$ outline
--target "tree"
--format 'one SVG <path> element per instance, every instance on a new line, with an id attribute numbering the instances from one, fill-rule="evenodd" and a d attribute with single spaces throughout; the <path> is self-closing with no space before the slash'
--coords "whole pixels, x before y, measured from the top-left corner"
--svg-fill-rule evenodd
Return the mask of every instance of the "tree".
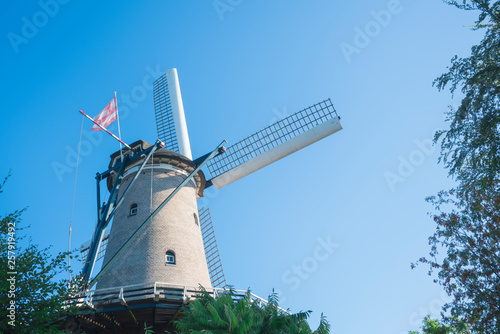
<path id="1" fill-rule="evenodd" d="M 485 31 L 485 35 L 479 44 L 472 47 L 470 56 L 465 58 L 454 57 L 447 72 L 436 79 L 434 83 L 440 91 L 448 86 L 453 95 L 459 88 L 464 97 L 456 111 L 451 107 L 448 113 L 449 129 L 435 133 L 435 143 L 442 139 L 440 160 L 449 171 L 450 176 L 459 182 L 457 188 L 442 192 L 427 199 L 437 210 L 432 216 L 437 225 L 435 233 L 428 239 L 431 249 L 429 258 L 422 258 L 417 262 L 429 264 L 430 268 L 429 275 L 437 271 L 435 282 L 441 284 L 453 300 L 443 306 L 443 318 L 448 325 L 457 325 L 463 320 L 469 325 L 471 331 L 481 333 L 500 333 L 500 187 L 500 1 L 480 0 L 444 0 L 444 2 L 463 10 L 478 10 L 479 15 L 472 29 Z"/>
<path id="2" fill-rule="evenodd" d="M 489 333 L 500 333 L 500 180 L 496 179 L 489 181 L 485 179 L 459 186 L 458 190 L 442 191 L 436 196 L 431 197 L 427 200 L 434 204 L 437 211 L 432 217 L 437 225 L 435 233 L 428 239 L 431 246 L 430 259 L 424 258 L 419 259 L 419 263 L 427 263 L 430 267 L 429 276 L 434 271 L 438 271 L 435 282 L 441 284 L 449 295 L 454 297 L 452 301 L 444 305 L 444 311 L 451 311 L 444 318 L 450 323 L 456 323 L 455 318 L 461 318 L 472 326 L 475 331 Z M 439 258 L 439 250 L 446 249 L 446 255 L 443 259 Z"/>
<path id="3" fill-rule="evenodd" d="M 278 307 L 278 298 L 276 293 L 272 293 L 267 304 L 261 307 L 257 301 L 252 301 L 250 291 L 247 291 L 244 297 L 239 299 L 235 298 L 235 293 L 232 288 L 214 298 L 201 287 L 198 297 L 184 309 L 186 317 L 176 322 L 176 327 L 183 333 L 232 333 L 236 334 L 257 333 L 284 333 L 327 334 L 330 330 L 330 325 L 322 313 L 320 324 L 316 331 L 311 330 L 306 320 L 310 316 L 310 311 L 293 314 L 283 313 Z"/>
<path id="4" fill-rule="evenodd" d="M 436 320 L 432 319 L 428 316 L 423 319 L 422 333 L 425 334 L 469 334 L 471 333 L 467 328 L 466 324 L 461 323 L 455 326 L 450 326 L 440 323 Z M 419 332 L 415 331 L 410 331 L 409 334 L 420 334 Z"/>
<path id="5" fill-rule="evenodd" d="M 73 288 L 69 288 L 67 280 L 56 281 L 54 277 L 67 270 L 66 261 L 68 253 L 59 253 L 53 258 L 49 252 L 50 248 L 39 249 L 37 245 L 32 243 L 30 238 L 27 246 L 21 246 L 21 241 L 26 237 L 20 234 L 25 228 L 21 226 L 21 216 L 26 209 L 21 209 L 0 218 L 0 272 L 0 303 L 2 307 L 0 311 L 0 333 L 44 333 L 59 332 L 54 325 L 50 327 L 50 323 L 72 308 L 67 302 L 67 296 L 73 292 Z M 0 186 L 0 193 L 2 193 L 10 173 Z"/>
<path id="6" fill-rule="evenodd" d="M 440 91 L 448 86 L 453 94 L 459 87 L 464 96 L 459 107 L 455 110 L 451 108 L 447 115 L 451 128 L 436 133 L 435 140 L 442 138 L 441 147 L 441 160 L 449 170 L 450 174 L 460 180 L 473 180 L 480 178 L 497 176 L 500 171 L 500 44 L 500 1 L 480 0 L 465 0 L 457 1 L 445 0 L 444 2 L 464 10 L 479 10 L 479 16 L 472 29 L 476 30 L 485 29 L 484 39 L 477 45 L 473 46 L 469 57 L 464 58 L 454 57 L 447 72 L 436 79 L 434 83 Z"/>

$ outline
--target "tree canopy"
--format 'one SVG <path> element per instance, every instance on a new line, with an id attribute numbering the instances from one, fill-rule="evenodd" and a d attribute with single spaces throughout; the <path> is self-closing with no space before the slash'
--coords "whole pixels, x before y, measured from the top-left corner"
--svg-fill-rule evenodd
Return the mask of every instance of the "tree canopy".
<path id="1" fill-rule="evenodd" d="M 435 143 L 442 139 L 440 160 L 449 171 L 450 176 L 457 180 L 457 188 L 439 193 L 426 199 L 436 208 L 432 216 L 436 224 L 436 231 L 429 239 L 431 250 L 428 258 L 424 257 L 417 262 L 428 264 L 430 268 L 429 274 L 437 273 L 436 283 L 440 283 L 453 299 L 443 307 L 443 319 L 447 325 L 456 326 L 463 321 L 468 325 L 472 333 L 500 333 L 500 141 L 500 1 L 474 0 L 452 1 L 443 1 L 462 10 L 475 10 L 480 13 L 472 29 L 486 32 L 480 43 L 472 47 L 470 56 L 465 58 L 453 57 L 447 72 L 436 79 L 434 83 L 440 91 L 448 86 L 453 94 L 459 89 L 463 95 L 460 105 L 456 110 L 451 107 L 448 113 L 449 129 L 436 132 Z M 429 326 L 427 333 L 449 333 L 445 331 L 432 332 Z"/>
<path id="2" fill-rule="evenodd" d="M 427 200 L 434 204 L 437 212 L 432 216 L 437 226 L 435 232 L 429 239 L 431 249 L 429 258 L 421 258 L 419 262 L 429 264 L 430 268 L 429 274 L 437 270 L 437 277 L 436 282 L 442 285 L 447 293 L 454 299 L 444 306 L 445 318 L 450 323 L 455 323 L 455 319 L 460 318 L 472 325 L 473 329 L 479 332 L 492 333 L 500 333 L 500 205 L 500 181 L 496 179 L 491 181 L 481 180 L 461 186 L 457 189 L 441 192 L 436 196 L 431 197 Z M 446 256 L 440 258 L 439 250 L 446 249 Z"/>
<path id="3" fill-rule="evenodd" d="M 61 252 L 52 257 L 50 248 L 41 249 L 29 239 L 28 245 L 22 246 L 21 240 L 27 238 L 20 233 L 27 228 L 21 226 L 22 213 L 27 209 L 22 209 L 0 217 L 0 251 L 2 255 L 0 259 L 0 304 L 4 307 L 0 308 L 0 333 L 51 333 L 60 332 L 55 325 L 50 325 L 52 321 L 56 320 L 62 313 L 71 309 L 68 304 L 66 298 L 74 290 L 68 287 L 68 281 L 63 279 L 57 281 L 57 277 L 60 273 L 67 272 L 66 260 L 69 253 Z M 0 185 L 0 192 L 2 194 L 9 174 Z"/>
<path id="4" fill-rule="evenodd" d="M 460 323 L 456 325 L 452 326 L 444 325 L 446 324 L 441 324 L 438 320 L 432 319 L 428 316 L 424 318 L 423 323 L 422 330 L 422 334 L 471 334 L 467 327 L 464 323 Z M 421 334 L 417 331 L 410 331 L 409 334 Z"/>
<path id="5" fill-rule="evenodd" d="M 435 141 L 442 138 L 441 147 L 441 158 L 451 175 L 463 180 L 473 180 L 479 177 L 491 177 L 497 175 L 500 170 L 500 63 L 500 1 L 476 0 L 465 0 L 461 1 L 443 1 L 463 10 L 479 10 L 479 15 L 473 27 L 474 30 L 484 29 L 485 33 L 484 37 L 479 44 L 472 47 L 470 56 L 465 58 L 453 57 L 448 71 L 436 79 L 433 83 L 440 91 L 448 87 L 453 94 L 459 89 L 464 96 L 457 110 L 452 109 L 447 113 L 451 128 L 436 133 Z"/>

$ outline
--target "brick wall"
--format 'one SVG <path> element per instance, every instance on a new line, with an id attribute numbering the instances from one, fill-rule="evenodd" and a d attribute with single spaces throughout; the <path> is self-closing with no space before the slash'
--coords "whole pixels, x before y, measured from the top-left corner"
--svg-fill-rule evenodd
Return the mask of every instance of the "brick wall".
<path id="1" fill-rule="evenodd" d="M 200 228 L 195 217 L 198 213 L 196 202 L 196 186 L 193 180 L 178 192 L 171 200 L 156 216 L 148 227 L 119 258 L 97 284 L 97 289 L 152 282 L 162 282 L 181 285 L 210 287 L 210 280 L 206 262 Z M 163 163 L 161 167 L 155 166 L 153 172 L 153 188 L 151 188 L 151 169 L 145 168 L 130 190 L 122 204 L 115 214 L 103 264 L 107 263 L 111 258 L 151 213 L 151 189 L 153 189 L 153 212 L 168 195 L 185 179 L 186 175 Z M 169 250 L 175 253 L 176 265 L 166 265 L 165 254 Z M 133 177 L 133 173 L 126 176 L 122 182 L 118 196 L 124 191 Z M 136 216 L 130 216 L 130 209 L 133 204 L 137 204 L 137 212 Z"/>

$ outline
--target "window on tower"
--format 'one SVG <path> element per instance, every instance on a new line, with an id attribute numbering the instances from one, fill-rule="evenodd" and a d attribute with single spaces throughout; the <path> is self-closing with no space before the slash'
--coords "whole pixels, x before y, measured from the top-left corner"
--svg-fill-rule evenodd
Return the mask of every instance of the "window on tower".
<path id="1" fill-rule="evenodd" d="M 135 203 L 131 205 L 130 210 L 130 216 L 133 216 L 137 214 L 137 204 Z"/>
<path id="2" fill-rule="evenodd" d="M 175 258 L 175 254 L 171 251 L 167 251 L 165 256 L 165 260 L 166 264 L 175 265 L 176 263 Z"/>

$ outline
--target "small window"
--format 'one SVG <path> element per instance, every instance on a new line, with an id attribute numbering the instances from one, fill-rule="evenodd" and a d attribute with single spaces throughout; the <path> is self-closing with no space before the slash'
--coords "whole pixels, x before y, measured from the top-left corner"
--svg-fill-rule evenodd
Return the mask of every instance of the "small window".
<path id="1" fill-rule="evenodd" d="M 165 256 L 165 260 L 166 264 L 174 265 L 176 264 L 175 259 L 175 254 L 171 251 L 167 251 Z"/>
<path id="2" fill-rule="evenodd" d="M 137 214 L 137 203 L 136 205 L 135 203 L 131 205 L 130 210 L 130 216 L 133 216 Z"/>
<path id="3" fill-rule="evenodd" d="M 196 213 L 193 213 L 194 218 L 196 225 L 199 225 L 199 221 L 198 217 Z"/>

